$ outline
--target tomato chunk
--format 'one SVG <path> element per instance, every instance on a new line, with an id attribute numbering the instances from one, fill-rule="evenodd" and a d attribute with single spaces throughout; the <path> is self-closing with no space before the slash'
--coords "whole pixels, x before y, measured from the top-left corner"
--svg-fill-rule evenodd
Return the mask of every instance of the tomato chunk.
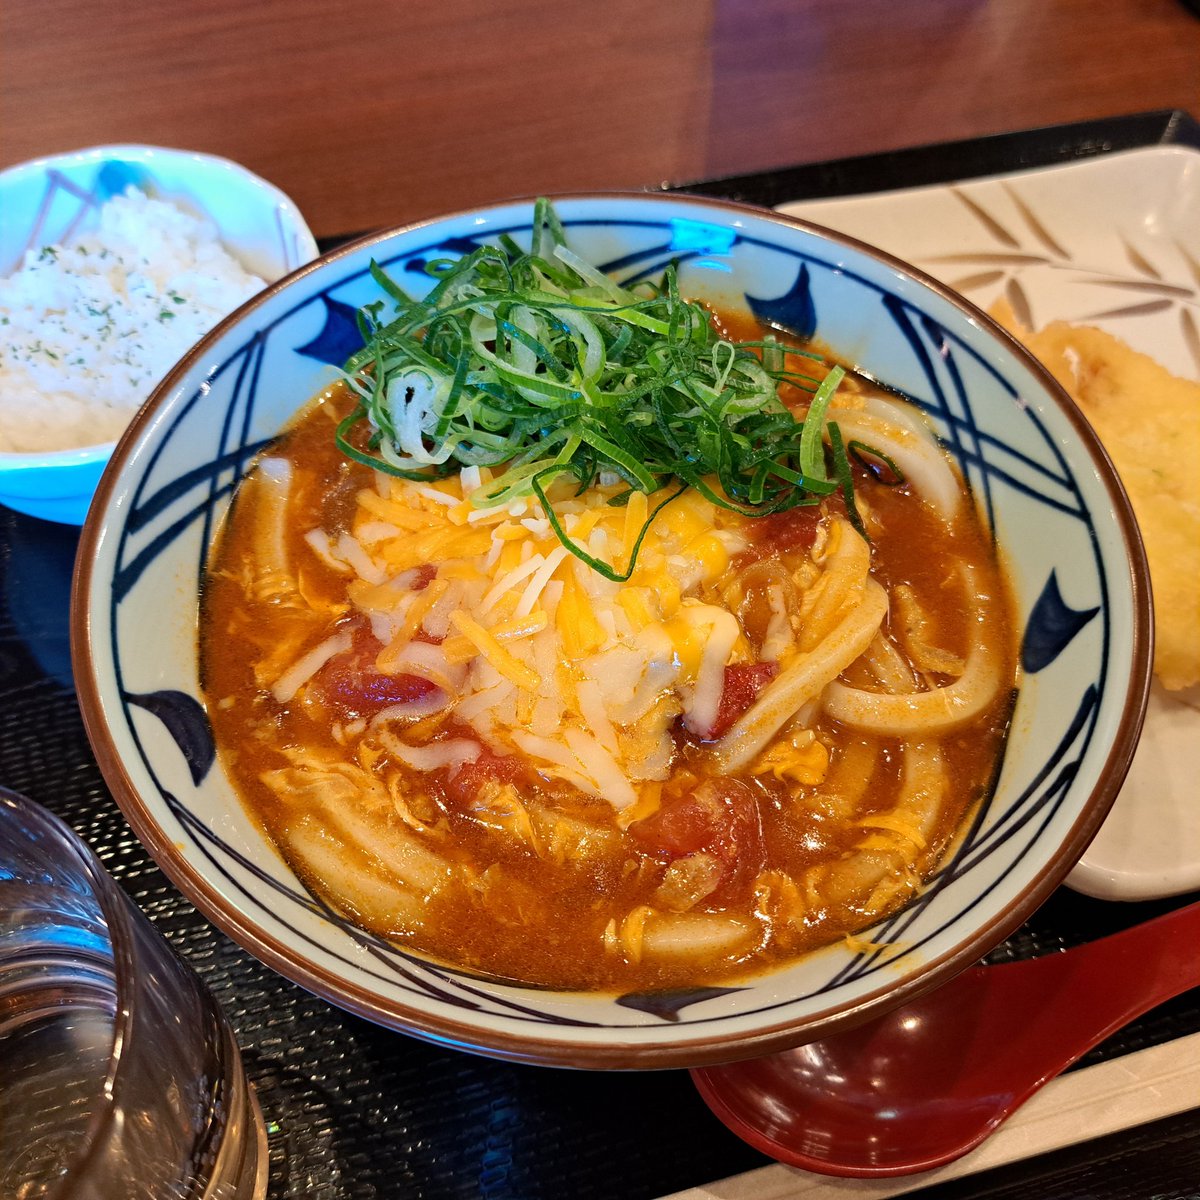
<path id="1" fill-rule="evenodd" d="M 753 703 L 760 692 L 777 672 L 776 664 L 768 662 L 733 664 L 725 668 L 722 694 L 717 713 L 708 736 L 713 740 L 722 737 Z"/>
<path id="2" fill-rule="evenodd" d="M 485 747 L 475 761 L 462 764 L 457 770 L 445 772 L 440 782 L 447 800 L 453 807 L 466 808 L 471 804 L 486 785 L 516 783 L 523 778 L 524 769 L 519 759 L 514 756 L 499 756 Z"/>
<path id="3" fill-rule="evenodd" d="M 415 577 L 410 586 L 412 591 L 423 591 L 437 575 L 437 566 L 426 563 L 415 568 Z"/>
<path id="4" fill-rule="evenodd" d="M 353 640 L 349 649 L 331 658 L 316 676 L 313 683 L 324 701 L 341 720 L 369 718 L 386 708 L 423 699 L 438 691 L 438 686 L 426 678 L 410 673 L 389 674 L 379 671 L 375 666 L 379 645 L 365 622 L 358 622 L 353 628 Z"/>
<path id="5" fill-rule="evenodd" d="M 755 795 L 749 785 L 733 779 L 706 780 L 693 791 L 665 799 L 658 812 L 629 826 L 629 833 L 643 848 L 660 859 L 669 862 L 701 852 L 711 855 L 721 866 L 721 881 L 707 899 L 717 905 L 733 903 L 748 898 L 754 880 L 765 865 L 766 854 L 760 813 Z"/>
<path id="6" fill-rule="evenodd" d="M 811 504 L 799 506 L 755 519 L 752 527 L 754 543 L 750 553 L 754 559 L 792 550 L 809 550 L 814 543 L 819 525 L 826 512 L 825 504 Z"/>

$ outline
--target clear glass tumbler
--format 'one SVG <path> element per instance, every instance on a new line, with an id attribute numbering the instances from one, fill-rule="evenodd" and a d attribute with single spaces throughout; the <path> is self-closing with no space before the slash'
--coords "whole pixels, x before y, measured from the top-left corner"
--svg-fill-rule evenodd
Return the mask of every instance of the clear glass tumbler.
<path id="1" fill-rule="evenodd" d="M 205 985 L 177 956 L 68 826 L 28 799 L 0 787 L 0 1197 L 27 1200 L 252 1200 L 265 1194 L 268 1165 L 265 1128 L 230 1027 Z"/>

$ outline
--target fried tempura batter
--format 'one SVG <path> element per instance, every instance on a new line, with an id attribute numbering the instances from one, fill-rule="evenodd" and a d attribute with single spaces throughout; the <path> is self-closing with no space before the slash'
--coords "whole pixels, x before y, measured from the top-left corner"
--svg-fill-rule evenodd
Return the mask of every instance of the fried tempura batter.
<path id="1" fill-rule="evenodd" d="M 1166 689 L 1179 690 L 1200 682 L 1200 385 L 1174 376 L 1154 360 L 1100 329 L 1056 322 L 1035 333 L 1020 326 L 1007 303 L 995 305 L 991 315 L 1024 343 L 1074 398 L 1108 450 L 1129 495 L 1144 539 L 1153 587 L 1156 624 L 1155 672 Z"/>

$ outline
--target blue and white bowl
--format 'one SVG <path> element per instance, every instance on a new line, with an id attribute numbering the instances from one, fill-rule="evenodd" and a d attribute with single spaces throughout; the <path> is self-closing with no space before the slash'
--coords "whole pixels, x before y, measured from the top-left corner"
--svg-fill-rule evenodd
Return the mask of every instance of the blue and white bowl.
<path id="1" fill-rule="evenodd" d="M 143 145 L 102 146 L 38 159 L 0 172 L 0 278 L 18 269 L 27 251 L 56 243 L 87 230 L 104 202 L 133 185 L 154 198 L 169 200 L 194 216 L 207 216 L 216 227 L 222 243 L 246 270 L 271 283 L 317 256 L 316 242 L 294 203 L 278 189 L 234 162 L 203 154 Z M 79 448 L 33 453 L 0 452 L 0 504 L 43 518 L 69 524 L 82 524 L 97 483 L 114 446 L 112 441 Z"/>
<path id="2" fill-rule="evenodd" d="M 502 233 L 527 236 L 533 204 L 516 202 L 384 232 L 335 251 L 264 292 L 228 319 L 170 374 L 118 445 L 84 532 L 76 581 L 73 638 L 76 677 L 87 728 L 105 777 L 134 829 L 169 876 L 221 929 L 288 978 L 365 1017 L 432 1041 L 520 1061 L 591 1067 L 666 1067 L 722 1062 L 799 1044 L 898 1005 L 975 961 L 1023 922 L 1060 882 L 1100 825 L 1125 774 L 1141 725 L 1150 674 L 1151 624 L 1147 568 L 1129 505 L 1104 451 L 1070 400 L 1019 346 L 964 300 L 899 262 L 826 231 L 769 212 L 691 197 L 595 195 L 556 200 L 573 247 L 623 280 L 654 274 L 676 259 L 686 293 L 744 304 L 800 333 L 814 333 L 840 357 L 916 399 L 958 462 L 1008 565 L 1022 629 L 1022 678 L 1003 771 L 964 840 L 915 902 L 866 936 L 894 947 L 889 955 L 837 945 L 744 984 L 638 995 L 573 994 L 487 982 L 389 945 L 335 917 L 306 891 L 241 805 L 215 754 L 197 680 L 196 626 L 200 580 L 208 548 L 235 486 L 253 459 L 357 345 L 353 311 L 377 295 L 367 270 L 372 258 L 418 289 L 424 259 L 467 250 Z"/>

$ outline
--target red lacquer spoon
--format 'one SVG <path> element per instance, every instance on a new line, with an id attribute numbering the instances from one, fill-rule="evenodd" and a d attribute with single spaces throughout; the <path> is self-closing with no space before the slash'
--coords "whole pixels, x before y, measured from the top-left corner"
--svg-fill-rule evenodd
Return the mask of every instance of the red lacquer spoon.
<path id="1" fill-rule="evenodd" d="M 1064 952 L 1023 961 L 971 968 L 932 993 L 864 1026 L 785 1052 L 745 1062 L 692 1070 L 693 1080 L 712 1111 L 741 1139 L 783 1163 L 827 1174 L 858 1177 L 901 1175 L 941 1166 L 977 1146 L 1031 1095 L 1087 1051 L 1130 1020 L 1200 983 L 1200 904 L 1194 904 L 1118 934 Z"/>

